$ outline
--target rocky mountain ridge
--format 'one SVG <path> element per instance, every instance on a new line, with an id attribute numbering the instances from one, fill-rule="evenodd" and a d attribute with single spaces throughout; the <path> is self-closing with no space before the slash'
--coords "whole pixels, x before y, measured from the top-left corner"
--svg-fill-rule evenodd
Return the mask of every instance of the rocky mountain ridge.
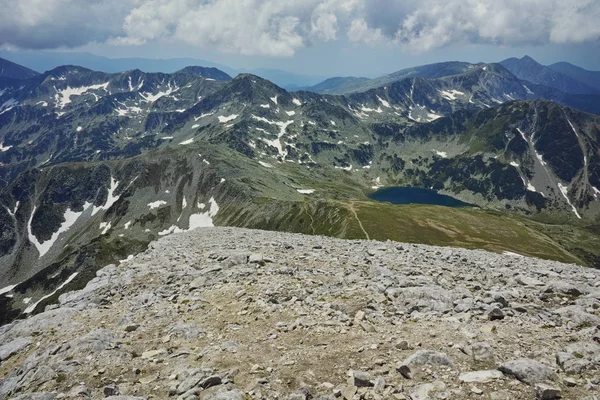
<path id="1" fill-rule="evenodd" d="M 599 89 L 593 85 L 593 81 L 590 85 L 585 80 L 573 78 L 569 75 L 562 73 L 551 66 L 546 66 L 542 65 L 529 56 L 525 56 L 519 59 L 517 58 L 510 58 L 500 62 L 506 68 L 519 78 L 530 82 L 536 84 L 544 85 L 552 87 L 567 93 L 576 94 L 595 94 L 599 93 Z"/>
<path id="2" fill-rule="evenodd" d="M 29 79 L 35 77 L 39 75 L 39 73 L 30 69 L 20 65 L 12 62 L 3 58 L 0 58 L 0 79 L 11 79 L 20 80 Z"/>
<path id="3" fill-rule="evenodd" d="M 519 256 L 392 242 L 362 241 L 230 228 L 204 228 L 163 238 L 152 244 L 146 252 L 101 269 L 83 290 L 60 295 L 59 304 L 47 307 L 44 313 L 0 327 L 0 398 L 27 399 L 90 398 L 135 399 L 162 398 L 222 400 L 229 399 L 482 399 L 596 399 L 600 383 L 600 275 L 595 271 L 577 266 Z"/>

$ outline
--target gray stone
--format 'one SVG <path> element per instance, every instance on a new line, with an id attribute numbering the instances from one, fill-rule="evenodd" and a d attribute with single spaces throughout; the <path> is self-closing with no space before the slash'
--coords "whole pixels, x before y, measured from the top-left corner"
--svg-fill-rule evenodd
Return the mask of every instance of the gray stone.
<path id="1" fill-rule="evenodd" d="M 545 293 L 555 293 L 568 295 L 573 296 L 580 296 L 584 293 L 579 288 L 572 284 L 568 282 L 562 281 L 551 281 L 548 285 L 544 290 Z"/>
<path id="2" fill-rule="evenodd" d="M 91 398 L 91 392 L 89 388 L 88 388 L 84 385 L 75 385 L 69 392 L 67 396 L 70 398 L 84 399 L 88 399 Z"/>
<path id="3" fill-rule="evenodd" d="M 379 376 L 375 379 L 374 384 L 374 392 L 377 393 L 381 394 L 384 392 L 386 384 L 385 379 L 381 376 Z"/>
<path id="4" fill-rule="evenodd" d="M 204 400 L 244 400 L 245 396 L 243 392 L 239 390 L 235 389 L 230 390 L 223 389 L 219 390 L 220 391 L 205 394 L 202 398 Z"/>
<path id="5" fill-rule="evenodd" d="M 473 358 L 474 361 L 481 362 L 494 362 L 494 353 L 492 347 L 488 343 L 484 342 L 478 342 L 464 347 L 460 349 L 466 354 Z"/>
<path id="6" fill-rule="evenodd" d="M 504 313 L 500 308 L 496 307 L 492 307 L 487 313 L 488 317 L 491 321 L 497 320 L 501 320 L 505 318 L 505 314 Z"/>
<path id="7" fill-rule="evenodd" d="M 521 285 L 530 286 L 543 286 L 544 284 L 543 282 L 537 279 L 520 275 L 515 278 L 517 282 L 521 284 Z"/>
<path id="8" fill-rule="evenodd" d="M 22 338 L 17 338 L 1 346 L 0 347 L 0 360 L 4 361 L 16 354 L 27 347 L 32 343 L 32 337 L 24 337 Z"/>
<path id="9" fill-rule="evenodd" d="M 373 384 L 371 375 L 368 372 L 351 370 L 353 371 L 349 371 L 350 378 L 348 384 L 358 387 L 371 387 L 375 384 Z"/>
<path id="10" fill-rule="evenodd" d="M 250 255 L 248 259 L 248 263 L 253 264 L 255 264 L 264 265 L 265 261 L 263 256 L 262 254 L 254 253 Z"/>
<path id="11" fill-rule="evenodd" d="M 508 375 L 510 375 L 525 383 L 532 385 L 539 383 L 556 380 L 556 375 L 551 368 L 535 360 L 523 358 L 506 362 L 500 365 L 499 370 Z"/>
<path id="12" fill-rule="evenodd" d="M 39 392 L 37 393 L 32 393 L 24 394 L 14 397 L 12 397 L 12 400 L 52 400 L 56 399 L 57 395 L 56 393 L 48 392 Z"/>
<path id="13" fill-rule="evenodd" d="M 539 383 L 535 385 L 536 396 L 536 400 L 553 400 L 561 398 L 561 390 L 558 388 L 550 386 L 546 384 Z"/>
<path id="14" fill-rule="evenodd" d="M 599 318 L 592 314 L 587 313 L 582 307 L 575 305 L 571 305 L 555 310 L 555 313 L 561 316 L 563 320 L 567 322 L 571 322 L 577 326 L 591 326 L 600 324 L 600 318 Z"/>
<path id="15" fill-rule="evenodd" d="M 411 379 L 414 366 L 429 365 L 445 366 L 453 368 L 454 366 L 452 362 L 445 353 L 443 353 L 431 350 L 419 350 L 397 365 L 397 369 L 406 379 Z"/>
<path id="16" fill-rule="evenodd" d="M 458 376 L 460 381 L 469 383 L 473 382 L 482 383 L 486 383 L 501 378 L 505 375 L 501 371 L 497 370 L 483 370 L 481 371 L 475 371 L 462 373 Z"/>
<path id="17" fill-rule="evenodd" d="M 145 397 L 126 396 L 108 396 L 110 397 L 106 397 L 105 400 L 147 400 L 147 398 Z"/>
<path id="18" fill-rule="evenodd" d="M 202 288 L 206 285 L 207 281 L 207 278 L 204 276 L 200 276 L 196 278 L 190 283 L 189 288 L 191 290 Z"/>
<path id="19" fill-rule="evenodd" d="M 410 389 L 409 394 L 409 398 L 412 400 L 429 400 L 435 398 L 434 394 L 438 394 L 444 392 L 446 389 L 446 384 L 440 381 L 435 381 L 432 383 L 427 383 L 418 385 Z"/>
<path id="20" fill-rule="evenodd" d="M 249 259 L 249 254 L 245 253 L 240 253 L 236 254 L 230 255 L 227 261 L 227 265 L 230 267 L 242 264 L 247 264 Z"/>
<path id="21" fill-rule="evenodd" d="M 114 384 L 111 384 L 104 387 L 103 390 L 104 397 L 116 396 L 120 394 L 120 392 L 118 386 Z"/>
<path id="22" fill-rule="evenodd" d="M 216 375 L 212 375 L 208 377 L 199 382 L 199 387 L 200 385 L 203 389 L 207 389 L 211 387 L 219 385 L 222 383 L 222 379 L 220 376 Z"/>

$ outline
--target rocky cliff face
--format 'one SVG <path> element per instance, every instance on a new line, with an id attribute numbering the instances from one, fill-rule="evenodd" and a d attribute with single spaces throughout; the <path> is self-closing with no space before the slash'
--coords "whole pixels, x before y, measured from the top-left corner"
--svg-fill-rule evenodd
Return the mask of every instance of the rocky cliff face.
<path id="1" fill-rule="evenodd" d="M 431 399 L 435 398 L 490 399 L 594 399 L 599 388 L 600 334 L 600 275 L 595 271 L 572 265 L 487 252 L 374 241 L 349 241 L 322 237 L 229 228 L 204 228 L 159 239 L 142 254 L 101 269 L 83 290 L 60 295 L 60 305 L 49 306 L 44 313 L 0 327 L 0 398 L 30 399 L 81 398 L 145 399 L 150 398 L 206 399 Z"/>

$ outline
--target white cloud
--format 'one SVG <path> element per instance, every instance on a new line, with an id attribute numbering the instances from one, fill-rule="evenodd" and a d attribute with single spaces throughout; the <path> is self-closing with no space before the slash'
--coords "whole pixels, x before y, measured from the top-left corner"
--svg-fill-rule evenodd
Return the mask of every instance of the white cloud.
<path id="1" fill-rule="evenodd" d="M 275 56 L 291 56 L 299 49 L 320 41 L 332 41 L 346 36 L 350 41 L 371 43 L 389 42 L 414 51 L 425 51 L 455 43 L 490 43 L 507 45 L 597 42 L 600 38 L 600 1 L 594 0 L 442 0 L 120 0 L 0 0 L 0 44 L 25 48 L 75 47 L 94 42 L 136 45 L 165 39 L 177 40 L 202 47 L 212 47 L 229 52 Z"/>

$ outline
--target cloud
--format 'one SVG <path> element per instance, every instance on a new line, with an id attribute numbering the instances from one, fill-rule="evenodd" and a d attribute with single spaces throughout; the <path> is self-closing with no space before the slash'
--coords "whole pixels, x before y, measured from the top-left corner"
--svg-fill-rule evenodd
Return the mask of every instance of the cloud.
<path id="1" fill-rule="evenodd" d="M 123 32 L 122 25 L 124 19 L 134 4 L 127 0 L 0 0 L 0 45 L 6 45 L 29 49 L 46 49 L 64 46 L 69 47 L 81 46 L 93 42 L 102 42 L 119 35 Z"/>
<path id="2" fill-rule="evenodd" d="M 163 40 L 176 40 L 202 47 L 213 47 L 223 51 L 249 55 L 292 56 L 301 48 L 317 43 L 345 38 L 353 42 L 386 43 L 417 52 L 422 52 L 458 43 L 478 43 L 507 45 L 598 42 L 600 37 L 600 1 L 594 0 L 447 0 L 84 0 L 0 0 L 0 45 L 37 49 L 81 46 L 92 42 L 133 45 Z"/>

